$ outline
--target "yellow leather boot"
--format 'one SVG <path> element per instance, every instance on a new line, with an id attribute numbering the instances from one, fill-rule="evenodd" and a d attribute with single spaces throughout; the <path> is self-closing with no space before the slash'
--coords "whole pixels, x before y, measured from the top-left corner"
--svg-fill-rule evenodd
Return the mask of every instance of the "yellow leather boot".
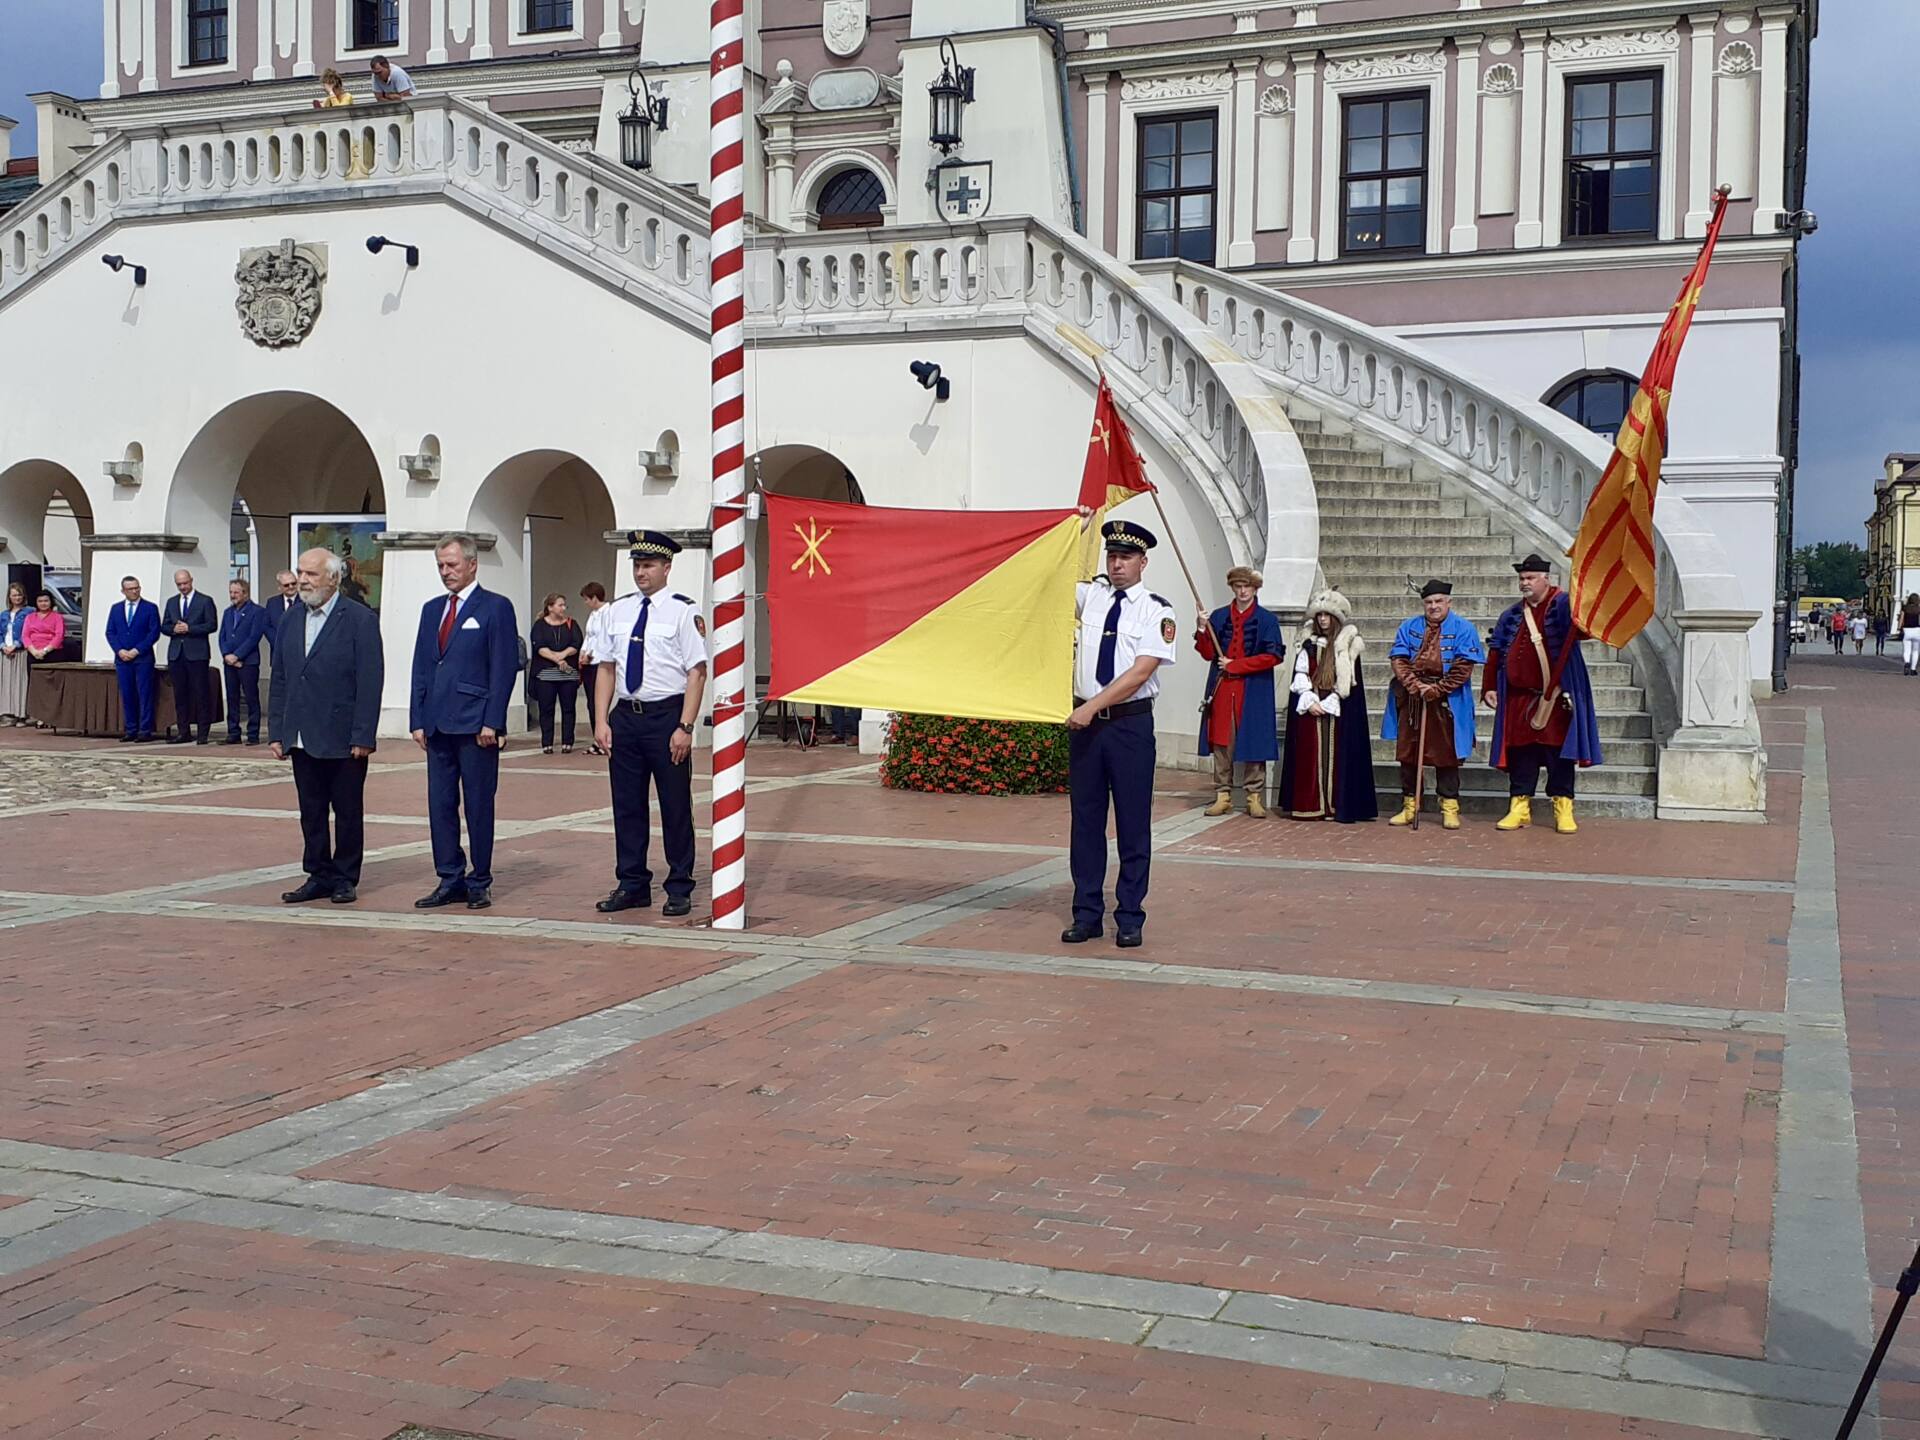
<path id="1" fill-rule="evenodd" d="M 1246 813 L 1253 818 L 1267 818 L 1268 812 L 1261 796 L 1255 789 L 1249 788 L 1246 794 Z"/>
<path id="2" fill-rule="evenodd" d="M 1531 822 L 1531 798 L 1527 796 L 1515 796 L 1511 798 L 1509 813 L 1495 824 L 1498 831 L 1513 831 L 1529 826 Z"/>
<path id="3" fill-rule="evenodd" d="M 1224 816 L 1230 812 L 1231 808 L 1232 793 L 1230 789 L 1219 789 L 1217 793 L 1216 801 L 1202 813 L 1206 816 L 1213 817 Z"/>
<path id="4" fill-rule="evenodd" d="M 1419 800 L 1415 797 L 1408 797 L 1403 800 L 1401 811 L 1389 820 L 1389 825 L 1405 827 L 1411 824 L 1418 810 Z"/>
<path id="5" fill-rule="evenodd" d="M 1442 798 L 1439 802 L 1442 828 L 1449 831 L 1461 829 L 1460 802 L 1456 799 Z"/>
<path id="6" fill-rule="evenodd" d="M 1574 815 L 1574 800 L 1570 797 L 1552 797 L 1551 802 L 1556 832 L 1560 834 L 1575 834 L 1578 829 Z"/>

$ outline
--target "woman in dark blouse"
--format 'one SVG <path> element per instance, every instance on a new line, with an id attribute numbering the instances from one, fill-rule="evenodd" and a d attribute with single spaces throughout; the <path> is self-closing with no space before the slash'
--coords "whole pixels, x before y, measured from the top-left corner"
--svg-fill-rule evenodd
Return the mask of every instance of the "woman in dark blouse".
<path id="1" fill-rule="evenodd" d="M 539 714 L 543 753 L 552 754 L 554 735 L 554 710 L 557 703 L 561 716 L 562 754 L 572 753 L 575 736 L 576 715 L 575 706 L 581 678 L 578 664 L 583 638 L 580 626 L 568 617 L 565 595 L 556 592 L 546 595 L 540 619 L 533 624 L 529 640 L 531 652 L 532 688 Z"/>

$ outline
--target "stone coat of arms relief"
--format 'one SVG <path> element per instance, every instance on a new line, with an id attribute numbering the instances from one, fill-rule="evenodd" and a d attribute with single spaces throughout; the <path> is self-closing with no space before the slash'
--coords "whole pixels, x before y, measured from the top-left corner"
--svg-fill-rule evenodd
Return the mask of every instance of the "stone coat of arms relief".
<path id="1" fill-rule="evenodd" d="M 238 291 L 235 304 L 243 334 L 265 349 L 299 345 L 312 330 L 322 305 L 322 291 L 327 269 L 325 245 L 304 245 L 285 238 L 277 246 L 243 249 L 235 276 Z"/>

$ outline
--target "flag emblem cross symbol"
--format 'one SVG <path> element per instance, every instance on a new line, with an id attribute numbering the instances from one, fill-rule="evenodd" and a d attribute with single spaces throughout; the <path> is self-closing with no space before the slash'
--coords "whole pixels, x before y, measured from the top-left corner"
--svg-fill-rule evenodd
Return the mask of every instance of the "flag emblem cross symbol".
<path id="1" fill-rule="evenodd" d="M 820 547 L 833 533 L 831 527 L 821 531 L 813 517 L 809 515 L 806 530 L 796 523 L 793 528 L 803 546 L 802 552 L 790 567 L 790 571 L 798 571 L 805 564 L 808 578 L 813 578 L 817 570 L 831 576 L 833 572 Z"/>

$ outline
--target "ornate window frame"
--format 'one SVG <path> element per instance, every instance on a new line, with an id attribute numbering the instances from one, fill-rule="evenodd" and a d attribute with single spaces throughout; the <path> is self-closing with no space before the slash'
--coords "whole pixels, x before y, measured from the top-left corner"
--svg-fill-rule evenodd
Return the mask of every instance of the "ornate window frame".
<path id="1" fill-rule="evenodd" d="M 1118 181 L 1113 202 L 1117 207 L 1116 255 L 1125 263 L 1134 263 L 1139 240 L 1139 121 L 1163 115 L 1214 112 L 1216 141 L 1215 226 L 1215 254 L 1208 263 L 1221 267 L 1229 228 L 1225 219 L 1233 168 L 1232 103 L 1234 96 L 1234 75 L 1224 61 L 1213 69 L 1174 75 L 1130 76 L 1120 84 Z"/>
<path id="2" fill-rule="evenodd" d="M 883 192 L 881 211 L 883 226 L 896 224 L 898 215 L 898 196 L 894 173 L 871 152 L 855 148 L 839 148 L 815 158 L 794 183 L 792 200 L 786 222 L 789 229 L 798 233 L 816 233 L 820 230 L 816 208 L 820 192 L 827 181 L 840 171 L 853 167 L 867 169 L 879 178 Z"/>
<path id="3" fill-rule="evenodd" d="M 1685 158 L 1680 148 L 1683 138 L 1679 104 L 1681 51 L 1677 30 L 1629 31 L 1555 38 L 1547 44 L 1542 210 L 1544 248 L 1590 244 L 1586 238 L 1565 235 L 1565 185 L 1568 135 L 1567 110 L 1569 79 L 1632 70 L 1659 70 L 1661 78 L 1658 212 L 1652 242 L 1670 242 L 1678 237 L 1683 217 L 1679 197 L 1679 175 Z"/>
<path id="4" fill-rule="evenodd" d="M 172 74 L 173 78 L 196 77 L 237 72 L 238 37 L 236 23 L 240 0 L 227 0 L 226 20 L 227 24 L 225 60 L 217 63 L 195 64 L 190 61 L 191 50 L 189 35 L 192 17 L 186 0 L 173 0 L 173 59 Z"/>
<path id="5" fill-rule="evenodd" d="M 1316 261 L 1322 263 L 1342 261 L 1342 188 L 1345 100 L 1373 95 L 1428 91 L 1426 238 L 1423 250 L 1355 255 L 1346 263 L 1390 263 L 1446 254 L 1445 158 L 1451 155 L 1454 138 L 1446 105 L 1448 59 L 1443 46 L 1427 51 L 1329 54 L 1320 68 L 1317 161 L 1320 169 L 1318 223 L 1315 235 Z M 1296 215 L 1296 227 L 1305 222 Z"/>
<path id="6" fill-rule="evenodd" d="M 391 58 L 411 55 L 411 38 L 410 27 L 412 6 L 404 0 L 397 6 L 398 15 L 397 40 L 393 43 L 353 47 L 353 0 L 335 0 L 336 24 L 335 49 L 336 61 L 365 59 L 377 54 L 386 54 Z"/>
<path id="7" fill-rule="evenodd" d="M 509 0 L 509 18 L 508 45 L 521 47 L 539 45 L 550 45 L 557 41 L 584 39 L 586 0 L 573 0 L 571 28 L 566 29 L 544 30 L 529 30 L 527 26 L 530 14 L 530 0 Z M 488 0 L 476 0 L 477 4 Z"/>

